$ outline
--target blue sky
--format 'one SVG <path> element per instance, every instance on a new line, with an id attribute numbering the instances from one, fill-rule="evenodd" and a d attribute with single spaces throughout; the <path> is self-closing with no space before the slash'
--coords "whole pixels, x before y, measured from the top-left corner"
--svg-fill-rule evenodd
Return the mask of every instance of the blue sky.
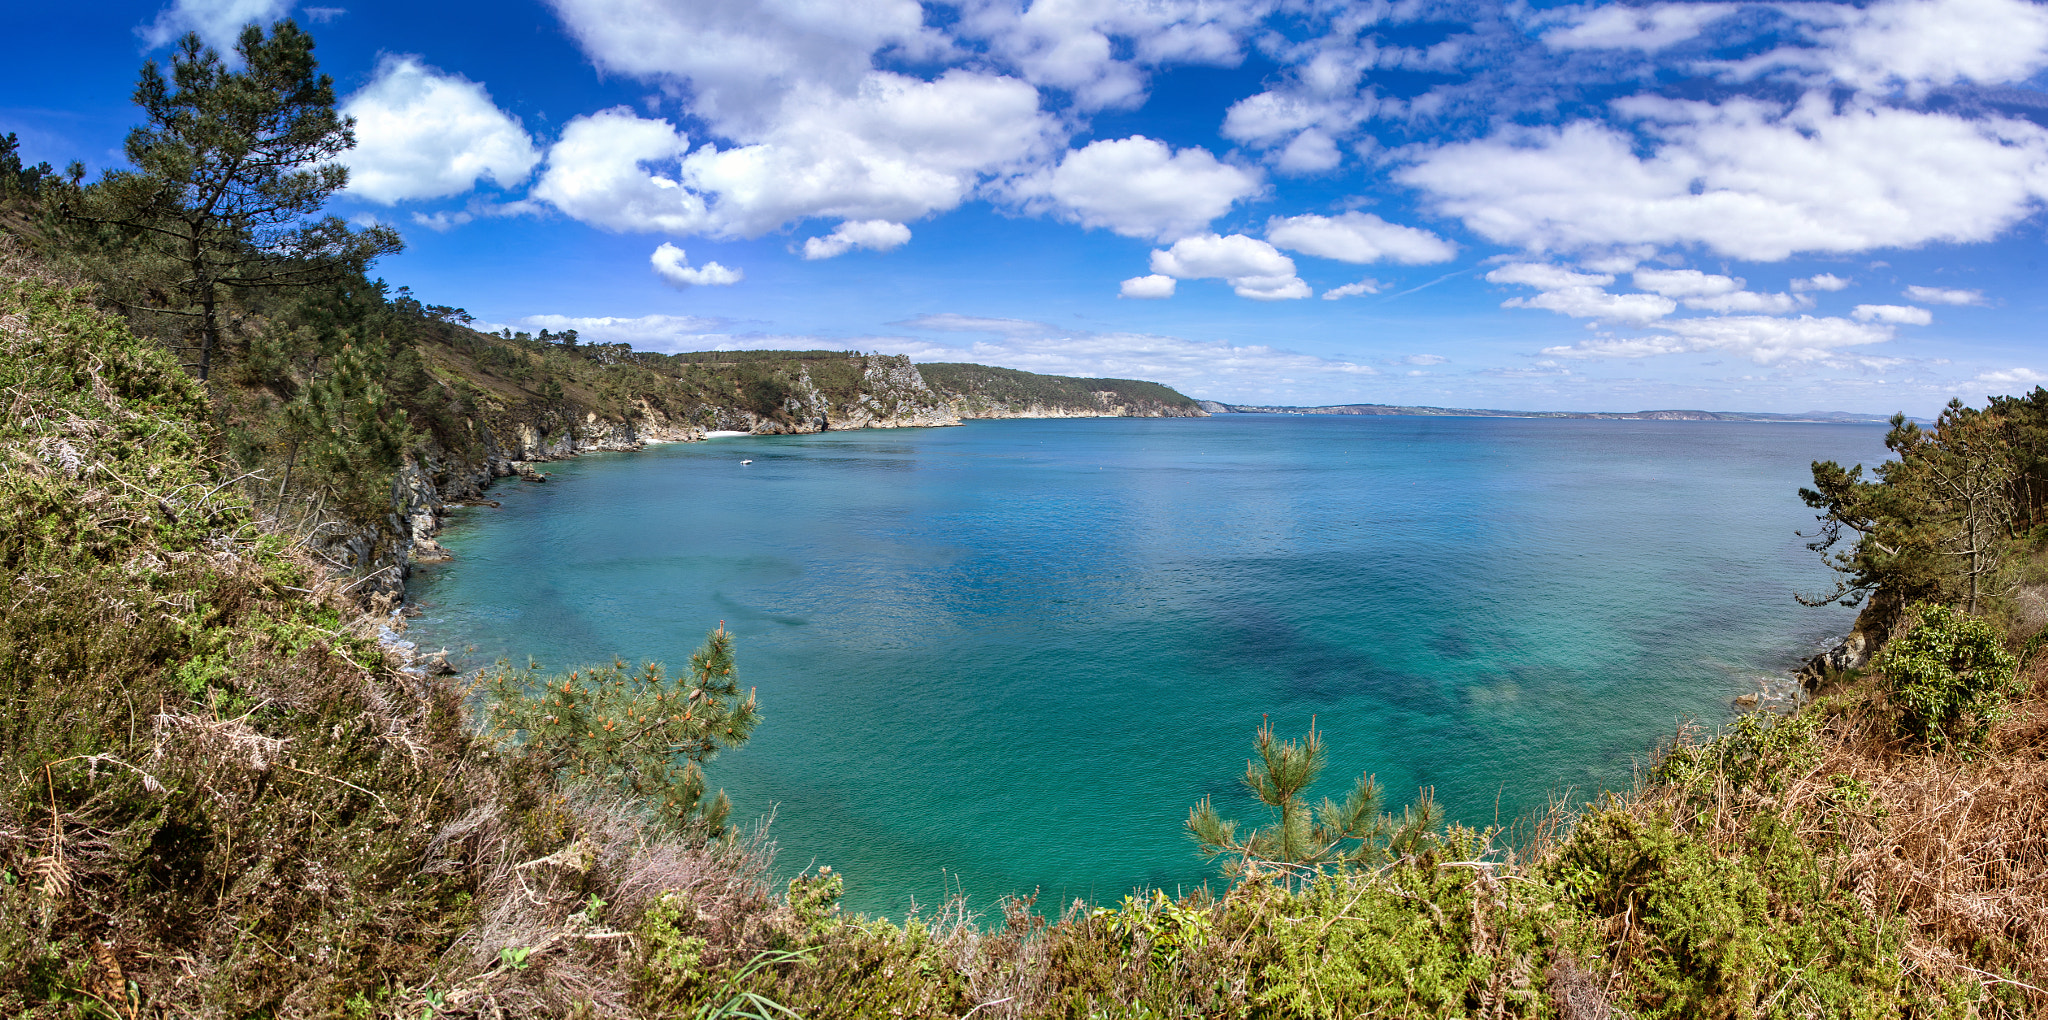
<path id="1" fill-rule="evenodd" d="M 1062 373 L 1159 379 L 1197 397 L 1256 403 L 1380 402 L 1532 409 L 1900 410 L 1928 416 L 1953 395 L 1974 401 L 2048 382 L 2041 269 L 2048 163 L 2048 7 L 2023 0 L 1542 5 L 1421 1 L 1331 4 L 1304 0 L 561 0 L 545 3 L 178 0 L 41 6 L 10 13 L 10 60 L 0 67 L 0 131 L 18 132 L 27 159 L 117 167 L 137 69 L 188 29 L 225 46 L 241 24 L 293 15 L 314 34 L 360 137 L 338 213 L 401 228 L 409 247 L 378 270 L 393 283 L 513 329 L 567 328 L 651 350 L 847 347 Z"/>

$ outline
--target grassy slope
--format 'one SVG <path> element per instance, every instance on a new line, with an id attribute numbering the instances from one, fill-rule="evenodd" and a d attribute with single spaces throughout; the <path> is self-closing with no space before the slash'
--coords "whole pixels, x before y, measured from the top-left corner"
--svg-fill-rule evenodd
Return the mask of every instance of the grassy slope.
<path id="1" fill-rule="evenodd" d="M 386 619 L 368 612 L 282 536 L 264 530 L 235 485 L 201 389 L 165 355 L 92 306 L 89 297 L 18 264 L 0 265 L 0 379 L 11 410 L 0 426 L 0 568 L 0 686 L 9 702 L 0 727 L 0 1012 L 10 1016 L 417 1016 L 428 1001 L 497 996 L 520 1011 L 560 1015 L 580 999 L 616 1008 L 625 990 L 586 975 L 617 970 L 630 941 L 586 938 L 638 913 L 659 888 L 741 876 L 746 860 L 638 825 L 637 812 L 561 781 L 473 729 L 460 689 L 400 670 L 374 638 Z M 500 979 L 499 949 L 550 946 L 513 988 Z M 589 906 L 592 893 L 617 904 L 610 912 Z"/>

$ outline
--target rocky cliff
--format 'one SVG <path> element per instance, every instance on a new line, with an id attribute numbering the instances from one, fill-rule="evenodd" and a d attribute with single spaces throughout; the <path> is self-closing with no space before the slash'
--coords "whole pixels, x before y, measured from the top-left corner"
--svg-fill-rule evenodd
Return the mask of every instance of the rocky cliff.
<path id="1" fill-rule="evenodd" d="M 498 479 L 517 476 L 533 483 L 547 480 L 539 465 L 589 452 L 638 450 L 650 443 L 698 441 L 714 430 L 781 436 L 853 429 L 956 426 L 965 419 L 1204 416 L 1194 401 L 1166 387 L 1142 381 L 1056 377 L 976 365 L 916 366 L 906 356 L 833 352 L 714 352 L 671 356 L 646 354 L 612 346 L 532 351 L 510 346 L 523 360 L 507 360 L 501 338 L 483 334 L 456 337 L 435 352 L 434 375 L 450 394 L 461 394 L 460 410 L 408 450 L 392 481 L 390 516 L 374 523 L 330 521 L 316 530 L 310 546 L 336 565 L 364 575 L 364 591 L 398 594 L 412 564 L 444 561 L 450 556 L 434 539 L 450 506 L 486 501 L 485 490 Z"/>

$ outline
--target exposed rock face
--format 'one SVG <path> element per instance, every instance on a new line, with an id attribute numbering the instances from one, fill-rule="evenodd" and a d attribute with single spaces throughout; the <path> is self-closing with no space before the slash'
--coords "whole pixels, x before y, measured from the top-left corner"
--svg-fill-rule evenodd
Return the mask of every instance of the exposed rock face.
<path id="1" fill-rule="evenodd" d="M 1867 601 L 1852 627 L 1851 632 L 1835 645 L 1808 660 L 1794 675 L 1810 690 L 1815 689 L 1832 674 L 1867 668 L 1886 642 L 1895 635 L 1903 620 L 1894 603 L 1879 594 Z"/>
<path id="2" fill-rule="evenodd" d="M 1874 650 L 1870 636 L 1860 630 L 1853 631 L 1836 645 L 1809 660 L 1801 670 L 1800 675 L 1810 688 L 1830 674 L 1865 668 L 1871 660 Z"/>
<path id="3" fill-rule="evenodd" d="M 551 409 L 525 415 L 481 414 L 466 421 L 465 449 L 454 450 L 434 439 L 411 451 L 393 479 L 393 512 L 383 528 L 334 530 L 313 541 L 317 550 L 338 566 L 373 575 L 363 582 L 364 593 L 400 594 L 411 565 L 445 562 L 453 558 L 434 538 L 450 505 L 483 500 L 484 490 L 499 478 L 516 477 L 540 483 L 547 478 L 535 465 L 594 451 L 637 451 L 649 443 L 698 442 L 710 430 L 744 431 L 759 435 L 804 434 L 843 429 L 948 426 L 961 424 L 950 405 L 929 389 L 907 356 L 868 356 L 859 393 L 851 402 L 833 404 L 804 373 L 777 417 L 764 416 L 747 409 L 724 407 L 698 409 L 705 424 L 678 421 L 641 400 L 627 419 L 608 419 L 593 412 L 569 413 Z"/>
<path id="4" fill-rule="evenodd" d="M 585 410 L 528 407 L 487 409 L 464 421 L 465 435 L 430 440 L 411 451 L 393 479 L 393 511 L 381 528 L 333 528 L 312 541 L 316 551 L 353 572 L 366 574 L 361 591 L 399 596 L 411 565 L 447 562 L 452 556 L 434 538 L 450 505 L 484 501 L 484 491 L 498 479 L 516 476 L 532 483 L 547 480 L 536 465 L 595 451 L 636 451 L 651 443 L 699 441 L 707 431 L 739 431 L 759 435 L 804 434 L 851 429 L 956 426 L 964 419 L 1204 416 L 1203 409 L 1129 397 L 1110 390 L 1094 391 L 1090 403 L 1001 400 L 978 395 L 934 391 L 908 356 L 861 355 L 859 384 L 850 397 L 833 398 L 816 385 L 805 367 L 772 414 L 735 406 L 699 406 L 682 421 L 640 399 L 624 417 L 610 418 Z"/>
<path id="5" fill-rule="evenodd" d="M 806 369 L 800 373 L 795 387 L 774 415 L 763 415 L 749 409 L 730 407 L 705 407 L 698 410 L 711 421 L 710 430 L 747 432 L 758 435 L 810 434 L 847 429 L 954 426 L 961 424 L 961 416 L 927 386 L 908 356 L 870 355 L 860 358 L 863 363 L 860 386 L 851 399 L 835 402 L 816 386 Z"/>
<path id="6" fill-rule="evenodd" d="M 841 411 L 841 416 L 831 424 L 833 428 L 884 428 L 904 426 L 948 426 L 960 424 L 961 416 L 934 394 L 907 356 L 870 357 L 864 370 L 860 397 Z"/>
<path id="7" fill-rule="evenodd" d="M 445 562 L 453 558 L 434 538 L 450 505 L 483 500 L 483 491 L 497 479 L 517 476 L 533 481 L 546 480 L 534 464 L 577 456 L 583 452 L 641 450 L 647 443 L 701 440 L 703 428 L 674 422 L 641 403 L 637 417 L 624 421 L 608 420 L 589 412 L 577 417 L 550 410 L 529 419 L 478 417 L 467 420 L 468 449 L 453 451 L 436 439 L 411 450 L 393 478 L 393 512 L 381 528 L 330 529 L 310 542 L 314 550 L 338 566 L 369 575 L 359 589 L 365 593 L 399 595 L 412 565 Z"/>

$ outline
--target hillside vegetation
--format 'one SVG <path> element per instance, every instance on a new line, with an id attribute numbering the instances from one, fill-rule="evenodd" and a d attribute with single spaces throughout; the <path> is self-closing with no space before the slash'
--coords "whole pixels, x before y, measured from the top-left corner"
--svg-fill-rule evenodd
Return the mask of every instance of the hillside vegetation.
<path id="1" fill-rule="evenodd" d="M 1161 384 L 1127 379 L 1098 379 L 1040 375 L 1016 370 L 961 363 L 925 363 L 918 368 L 930 387 L 955 399 L 966 417 L 994 416 L 1034 407 L 1054 412 L 1083 413 L 1111 411 L 1157 415 L 1192 415 L 1201 412 L 1197 402 Z"/>
<path id="2" fill-rule="evenodd" d="M 1686 726 L 1645 762 L 1637 786 L 1497 832 L 1447 824 L 1429 801 L 1387 806 L 1370 779 L 1324 787 L 1321 735 L 1248 734 L 1246 782 L 1267 816 L 1224 820 L 1208 801 L 1188 807 L 1189 851 L 1217 858 L 1217 884 L 1182 895 L 1140 890 L 1117 904 L 944 903 L 927 917 L 847 917 L 836 904 L 850 877 L 822 866 L 773 886 L 768 834 L 732 825 L 763 810 L 717 793 L 717 760 L 776 717 L 745 685 L 747 650 L 718 628 L 687 664 L 600 663 L 555 674 L 504 667 L 459 683 L 413 657 L 375 562 L 412 536 L 423 494 L 475 490 L 504 464 L 706 423 L 701 407 L 778 422 L 800 388 L 804 408 L 913 390 L 900 360 L 833 353 L 657 356 L 567 338 L 490 335 L 365 276 L 368 249 L 318 220 L 286 248 L 232 223 L 207 225 L 228 280 L 121 247 L 136 218 L 191 210 L 122 204 L 122 190 L 0 160 L 0 400 L 0 692 L 0 1013 L 34 1018 L 981 1017 L 2027 1017 L 2048 1014 L 2048 706 L 2040 644 L 2048 616 L 2048 391 L 1950 410 L 1928 429 L 1896 421 L 1884 467 L 1814 466 L 1815 549 L 1841 571 L 1842 585 L 1807 599 L 1863 603 L 1856 634 L 1811 667 L 1809 700 L 1795 712 L 1743 714 L 1717 733 Z M 319 101 L 303 32 L 244 35 L 251 67 L 284 67 Z M 966 381 L 1008 400 L 1050 400 L 1060 387 L 997 373 Z M 1071 384 L 1141 402 L 1167 396 L 1086 379 Z"/>

